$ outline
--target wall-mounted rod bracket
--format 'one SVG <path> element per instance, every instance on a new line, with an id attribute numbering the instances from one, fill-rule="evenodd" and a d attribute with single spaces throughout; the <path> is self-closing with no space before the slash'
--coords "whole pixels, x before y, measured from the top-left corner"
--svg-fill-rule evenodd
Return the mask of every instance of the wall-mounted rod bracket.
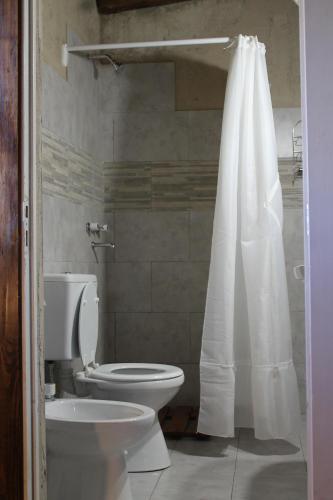
<path id="1" fill-rule="evenodd" d="M 109 54 L 103 53 L 105 54 L 90 54 L 88 57 L 88 59 L 94 61 L 98 60 L 103 61 L 107 61 L 108 64 L 111 64 L 116 72 L 119 70 L 121 65 L 114 60 Z"/>
<path id="2" fill-rule="evenodd" d="M 69 66 L 68 65 L 68 46 L 67 44 L 63 44 L 62 47 L 62 56 L 61 58 L 62 64 L 65 67 Z"/>

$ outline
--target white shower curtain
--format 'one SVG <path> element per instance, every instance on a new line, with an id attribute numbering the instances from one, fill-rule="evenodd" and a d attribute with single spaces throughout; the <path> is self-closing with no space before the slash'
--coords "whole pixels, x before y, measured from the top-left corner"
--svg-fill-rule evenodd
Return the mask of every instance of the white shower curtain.
<path id="1" fill-rule="evenodd" d="M 216 203 L 200 367 L 201 389 L 198 431 L 205 434 L 220 436 L 234 436 L 234 427 L 254 427 L 256 437 L 260 439 L 282 438 L 291 439 L 297 434 L 299 421 L 299 397 L 295 371 L 293 363 L 287 286 L 282 235 L 282 197 L 278 171 L 276 143 L 272 108 L 265 56 L 265 46 L 254 37 L 238 37 L 229 73 L 223 119 L 218 184 Z"/>

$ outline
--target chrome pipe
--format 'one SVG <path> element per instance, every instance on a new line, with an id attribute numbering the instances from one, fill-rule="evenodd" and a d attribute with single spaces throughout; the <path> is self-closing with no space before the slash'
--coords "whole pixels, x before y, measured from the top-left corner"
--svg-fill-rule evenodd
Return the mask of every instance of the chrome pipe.
<path id="1" fill-rule="evenodd" d="M 101 248 L 106 247 L 115 248 L 115 244 L 111 243 L 97 243 L 99 242 L 92 241 L 91 244 L 91 246 L 93 249 L 97 248 Z"/>

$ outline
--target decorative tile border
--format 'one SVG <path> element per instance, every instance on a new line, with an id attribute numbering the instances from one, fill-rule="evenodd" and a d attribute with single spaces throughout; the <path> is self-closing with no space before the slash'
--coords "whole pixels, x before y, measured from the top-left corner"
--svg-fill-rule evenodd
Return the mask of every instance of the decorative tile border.
<path id="1" fill-rule="evenodd" d="M 103 163 L 97 161 L 85 153 L 77 150 L 72 146 L 67 144 L 49 131 L 45 129 L 42 130 L 41 151 L 41 160 L 43 184 L 43 192 L 52 195 L 64 197 L 78 203 L 103 203 L 104 199 Z"/>
<path id="2" fill-rule="evenodd" d="M 104 163 L 105 197 L 104 195 L 105 211 L 109 212 L 115 209 L 188 209 L 213 208 L 215 204 L 218 169 L 218 162 L 213 162 L 182 161 L 184 162 L 156 163 L 127 162 L 121 163 Z M 279 161 L 279 168 L 283 194 L 284 208 L 302 208 L 303 204 L 302 178 L 293 179 L 293 161 L 289 159 Z"/>
<path id="3" fill-rule="evenodd" d="M 42 134 L 42 150 L 41 159 L 43 179 L 43 193 L 64 197 L 78 203 L 104 203 L 104 208 L 107 213 L 115 209 L 165 209 L 169 210 L 211 208 L 215 205 L 218 163 L 205 161 L 190 161 L 159 163 L 130 162 L 118 163 L 101 163 L 81 151 L 66 143 L 44 128 Z M 303 185 L 302 178 L 293 176 L 293 159 L 281 159 L 279 163 L 279 168 L 285 208 L 303 208 Z"/>
<path id="4" fill-rule="evenodd" d="M 104 163 L 104 201 L 105 211 L 109 212 L 116 208 L 151 208 L 151 197 L 152 169 L 151 165 L 145 163 L 135 162 L 133 163 Z"/>

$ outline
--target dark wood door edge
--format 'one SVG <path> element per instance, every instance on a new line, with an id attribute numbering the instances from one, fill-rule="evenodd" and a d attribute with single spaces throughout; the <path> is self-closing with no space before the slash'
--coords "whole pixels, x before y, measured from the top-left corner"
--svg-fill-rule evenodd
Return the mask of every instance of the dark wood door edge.
<path id="1" fill-rule="evenodd" d="M 22 334 L 21 307 L 21 235 L 20 230 L 21 208 L 21 137 L 20 122 L 21 118 L 20 61 L 21 3 L 17 0 L 0 0 L 0 500 L 23 500 L 23 445 Z"/>

